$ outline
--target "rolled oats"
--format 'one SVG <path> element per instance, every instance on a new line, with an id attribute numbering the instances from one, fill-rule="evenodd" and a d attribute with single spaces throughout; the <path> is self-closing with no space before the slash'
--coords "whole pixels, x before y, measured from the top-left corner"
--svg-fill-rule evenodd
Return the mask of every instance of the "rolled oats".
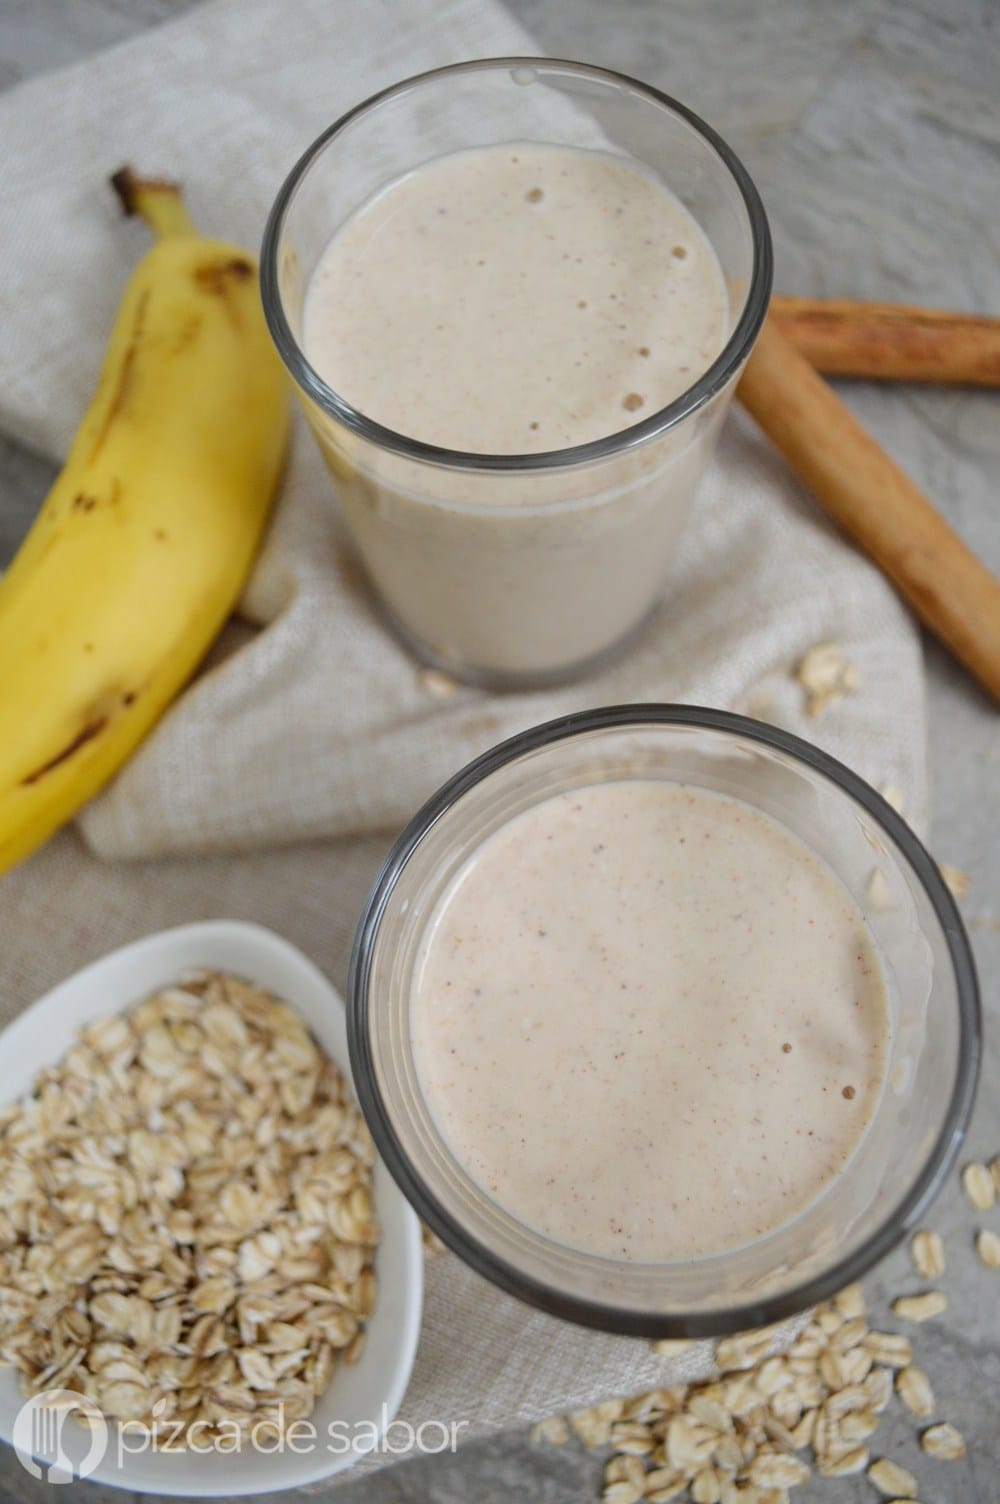
<path id="1" fill-rule="evenodd" d="M 666 1435 L 666 1449 L 668 1461 L 678 1470 L 695 1471 L 710 1460 L 718 1438 L 710 1429 L 695 1423 L 683 1415 L 675 1415 L 669 1422 Z"/>
<path id="2" fill-rule="evenodd" d="M 920 1442 L 922 1449 L 929 1455 L 940 1460 L 959 1460 L 966 1455 L 966 1443 L 960 1432 L 951 1423 L 939 1423 L 928 1428 L 921 1433 Z"/>
<path id="3" fill-rule="evenodd" d="M 838 1477 L 852 1475 L 864 1471 L 868 1465 L 869 1455 L 867 1448 L 859 1445 L 846 1450 L 841 1450 L 818 1459 L 817 1470 L 822 1477 Z"/>
<path id="4" fill-rule="evenodd" d="M 790 1433 L 794 1447 L 797 1451 L 811 1444 L 815 1433 L 815 1427 L 818 1414 L 818 1410 L 814 1408 L 805 1412 L 796 1426 L 792 1428 Z"/>
<path id="5" fill-rule="evenodd" d="M 975 1242 L 976 1251 L 981 1262 L 988 1268 L 992 1270 L 1000 1269 L 1000 1237 L 990 1229 L 981 1229 L 977 1234 Z"/>
<path id="6" fill-rule="evenodd" d="M 658 1356 L 673 1357 L 689 1349 L 693 1343 L 688 1339 L 660 1339 L 653 1342 L 653 1350 Z"/>
<path id="7" fill-rule="evenodd" d="M 694 1504 L 788 1504 L 789 1492 L 807 1481 L 813 1468 L 821 1477 L 845 1477 L 866 1471 L 879 1488 L 897 1498 L 908 1497 L 909 1475 L 884 1458 L 872 1464 L 867 1444 L 877 1431 L 880 1414 L 891 1400 L 896 1372 L 901 1396 L 921 1404 L 918 1388 L 922 1375 L 911 1365 L 911 1343 L 905 1335 L 868 1331 L 862 1291 L 854 1285 L 821 1309 L 784 1353 L 774 1354 L 775 1332 L 771 1329 L 724 1338 L 716 1347 L 720 1378 L 653 1391 L 624 1402 L 613 1401 L 571 1418 L 571 1425 L 590 1447 L 610 1443 L 618 1453 L 605 1477 L 605 1488 L 621 1490 L 616 1498 L 637 1487 L 651 1504 L 688 1493 Z"/>
<path id="8" fill-rule="evenodd" d="M 834 1299 L 835 1308 L 846 1321 L 862 1317 L 866 1314 L 866 1304 L 861 1284 L 855 1283 L 841 1291 Z"/>
<path id="9" fill-rule="evenodd" d="M 783 1358 L 778 1356 L 765 1360 L 758 1369 L 755 1378 L 756 1386 L 762 1394 L 769 1397 L 781 1390 L 792 1385 L 794 1376 Z"/>
<path id="10" fill-rule="evenodd" d="M 849 1351 L 840 1355 L 840 1365 L 846 1385 L 853 1386 L 861 1383 L 871 1370 L 873 1361 L 871 1354 L 861 1346 L 857 1346 Z"/>
<path id="11" fill-rule="evenodd" d="M 639 1504 L 643 1496 L 642 1491 L 626 1480 L 609 1483 L 604 1487 L 601 1497 L 605 1504 Z"/>
<path id="12" fill-rule="evenodd" d="M 831 1390 L 838 1391 L 846 1387 L 847 1379 L 839 1355 L 830 1349 L 821 1354 L 818 1363 L 820 1376 Z"/>
<path id="13" fill-rule="evenodd" d="M 592 1448 L 604 1445 L 610 1440 L 612 1423 L 621 1417 L 624 1407 L 624 1400 L 610 1400 L 573 1413 L 568 1418 L 570 1427 L 586 1447 Z"/>
<path id="14" fill-rule="evenodd" d="M 907 1498 L 915 1498 L 917 1485 L 912 1475 L 900 1465 L 887 1458 L 881 1458 L 871 1464 L 867 1470 L 867 1476 L 877 1490 L 885 1497 L 896 1500 Z"/>
<path id="15" fill-rule="evenodd" d="M 774 1344 L 775 1334 L 772 1328 L 762 1328 L 754 1331 L 741 1333 L 721 1339 L 716 1346 L 716 1363 L 721 1372 L 746 1370 L 754 1367 L 770 1350 Z"/>
<path id="16" fill-rule="evenodd" d="M 871 1354 L 875 1362 L 889 1368 L 902 1368 L 910 1363 L 912 1356 L 912 1345 L 906 1335 L 872 1331 L 863 1339 L 863 1345 Z M 891 1398 L 891 1382 L 888 1393 Z"/>
<path id="17" fill-rule="evenodd" d="M 751 1482 L 762 1488 L 789 1488 L 798 1486 L 808 1481 L 811 1472 L 808 1464 L 794 1455 L 773 1451 L 760 1450 L 750 1464 L 749 1475 Z"/>
<path id="18" fill-rule="evenodd" d="M 565 1444 L 569 1437 L 569 1430 L 565 1418 L 561 1416 L 552 1416 L 537 1423 L 531 1428 L 530 1439 L 537 1442 L 547 1442 L 548 1444 L 560 1446 Z"/>
<path id="19" fill-rule="evenodd" d="M 828 708 L 839 703 L 845 694 L 856 692 L 860 685 L 860 678 L 856 665 L 845 657 L 839 643 L 827 642 L 816 645 L 807 652 L 797 666 L 795 676 L 805 691 L 807 714 L 816 719 Z"/>
<path id="20" fill-rule="evenodd" d="M 998 1190 L 992 1169 L 980 1163 L 970 1163 L 964 1167 L 961 1178 L 964 1191 L 972 1207 L 978 1211 L 989 1210 L 996 1202 Z"/>
<path id="21" fill-rule="evenodd" d="M 61 1386 L 91 1397 L 108 1418 L 151 1422 L 168 1414 L 182 1420 L 182 1441 L 193 1423 L 281 1424 L 308 1417 L 339 1362 L 357 1359 L 375 1297 L 373 1262 L 379 1232 L 370 1194 L 374 1149 L 341 1073 L 320 1051 L 295 1011 L 263 990 L 232 976 L 209 971 L 154 994 L 126 1012 L 88 1024 L 61 1063 L 40 1073 L 31 1096 L 0 1111 L 0 1361 L 16 1367 L 27 1394 Z"/>
<path id="22" fill-rule="evenodd" d="M 626 1455 L 619 1455 L 614 1457 L 605 1465 L 604 1474 L 604 1480 L 606 1484 L 621 1482 L 628 1482 L 639 1491 L 640 1497 L 642 1492 L 646 1475 L 642 1465 L 635 1457 Z"/>
<path id="23" fill-rule="evenodd" d="M 903 1319 L 917 1323 L 933 1318 L 943 1313 L 948 1308 L 948 1298 L 942 1291 L 932 1290 L 917 1295 L 900 1297 L 893 1301 L 891 1308 L 894 1314 Z"/>
<path id="24" fill-rule="evenodd" d="M 893 1385 L 890 1367 L 906 1366 L 895 1363 L 885 1367 L 874 1368 L 861 1383 L 871 1410 L 878 1414 L 883 1413 L 892 1398 Z M 907 1341 L 907 1351 L 911 1347 Z"/>
<path id="25" fill-rule="evenodd" d="M 869 1439 L 876 1431 L 879 1423 L 878 1418 L 872 1411 L 865 1410 L 848 1413 L 840 1420 L 840 1432 L 843 1439 L 848 1442 L 860 1442 Z"/>
<path id="26" fill-rule="evenodd" d="M 690 1491 L 693 1504 L 719 1504 L 720 1496 L 720 1483 L 719 1476 L 713 1468 L 709 1467 L 699 1471 L 691 1482 Z"/>
<path id="27" fill-rule="evenodd" d="M 687 1401 L 688 1412 L 701 1423 L 720 1433 L 732 1431 L 734 1427 L 733 1416 L 716 1397 L 707 1390 L 692 1394 Z"/>
<path id="28" fill-rule="evenodd" d="M 933 1414 L 935 1403 L 933 1391 L 929 1380 L 924 1372 L 917 1367 L 911 1365 L 897 1372 L 896 1381 L 896 1388 L 906 1408 L 917 1417 L 925 1418 Z"/>
<path id="29" fill-rule="evenodd" d="M 650 1504 L 664 1504 L 687 1491 L 687 1482 L 685 1476 L 670 1469 L 659 1469 L 647 1475 L 643 1497 Z"/>
<path id="30" fill-rule="evenodd" d="M 769 1409 L 774 1418 L 786 1427 L 794 1427 L 801 1418 L 803 1408 L 802 1403 L 793 1387 L 783 1387 L 775 1392 L 769 1399 Z"/>
<path id="31" fill-rule="evenodd" d="M 611 1428 L 610 1440 L 617 1452 L 638 1457 L 647 1455 L 653 1450 L 654 1442 L 648 1428 L 640 1422 L 622 1420 L 613 1424 Z"/>
<path id="32" fill-rule="evenodd" d="M 917 1232 L 911 1240 L 910 1251 L 913 1263 L 919 1274 L 928 1279 L 937 1279 L 944 1273 L 945 1259 L 943 1241 L 938 1233 L 925 1229 Z"/>

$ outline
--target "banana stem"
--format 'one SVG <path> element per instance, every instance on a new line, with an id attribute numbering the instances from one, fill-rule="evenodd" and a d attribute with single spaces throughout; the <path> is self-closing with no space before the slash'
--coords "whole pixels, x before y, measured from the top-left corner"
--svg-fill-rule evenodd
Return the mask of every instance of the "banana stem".
<path id="1" fill-rule="evenodd" d="M 126 165 L 113 174 L 110 181 L 127 215 L 139 213 L 158 238 L 195 235 L 197 231 L 183 202 L 180 185 L 167 180 L 142 178 Z"/>

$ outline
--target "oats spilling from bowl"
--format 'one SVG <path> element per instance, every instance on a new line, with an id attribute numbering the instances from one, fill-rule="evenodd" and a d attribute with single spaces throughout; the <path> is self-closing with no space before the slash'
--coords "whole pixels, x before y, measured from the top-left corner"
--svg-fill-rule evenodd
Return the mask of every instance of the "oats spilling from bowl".
<path id="1" fill-rule="evenodd" d="M 548 1417 L 537 1423 L 531 1428 L 530 1439 L 536 1442 L 545 1442 L 551 1445 L 560 1446 L 564 1445 L 569 1439 L 569 1427 L 564 1417 L 560 1416 Z"/>
<path id="2" fill-rule="evenodd" d="M 627 1400 L 609 1400 L 568 1417 L 573 1431 L 589 1447 L 610 1446 L 615 1452 L 604 1468 L 603 1504 L 655 1504 L 672 1499 L 691 1499 L 696 1504 L 787 1504 L 789 1493 L 815 1475 L 833 1479 L 863 1474 L 885 1498 L 912 1499 L 917 1487 L 910 1473 L 869 1444 L 896 1389 L 911 1414 L 928 1419 L 934 1411 L 934 1396 L 926 1376 L 912 1364 L 912 1346 L 906 1335 L 869 1330 L 863 1293 L 856 1284 L 820 1308 L 786 1352 L 774 1354 L 775 1332 L 770 1328 L 722 1339 L 716 1346 L 717 1380 L 662 1388 Z M 940 1459 L 958 1459 L 964 1444 L 957 1430 L 945 1422 L 922 1432 L 923 1450 Z"/>
<path id="3" fill-rule="evenodd" d="M 610 1446 L 614 1453 L 604 1468 L 603 1504 L 653 1504 L 674 1499 L 701 1504 L 789 1504 L 789 1492 L 812 1477 L 837 1478 L 863 1473 L 880 1496 L 897 1504 L 916 1504 L 917 1482 L 908 1470 L 869 1444 L 895 1391 L 906 1410 L 920 1421 L 932 1422 L 937 1402 L 928 1376 L 914 1363 L 912 1342 L 906 1334 L 869 1330 L 863 1289 L 856 1283 L 813 1312 L 812 1319 L 786 1352 L 774 1354 L 775 1329 L 762 1329 L 720 1339 L 715 1348 L 717 1380 L 661 1388 L 629 1399 L 608 1400 L 569 1416 L 571 1429 L 589 1449 Z M 987 1212 L 1000 1200 L 1000 1154 L 987 1164 L 968 1163 L 961 1172 L 962 1187 L 974 1211 Z M 935 1421 L 919 1430 L 922 1452 L 941 1462 L 960 1462 L 967 1453 L 965 1438 L 949 1421 Z M 945 1274 L 944 1243 L 937 1232 L 920 1228 L 911 1239 L 910 1254 L 916 1270 L 927 1279 Z M 928 1290 L 892 1301 L 893 1315 L 917 1323 L 939 1315 L 949 1306 L 943 1291 Z M 975 1248 L 986 1269 L 1000 1269 L 1000 1237 L 990 1228 L 976 1230 Z M 671 1358 L 691 1344 L 666 1340 L 651 1344 L 656 1353 Z M 540 1440 L 548 1437 L 547 1422 L 532 1433 Z"/>
<path id="4" fill-rule="evenodd" d="M 820 1308 L 786 1353 L 772 1354 L 776 1334 L 768 1329 L 721 1339 L 715 1350 L 720 1376 L 714 1381 L 664 1388 L 628 1401 L 610 1401 L 569 1417 L 575 1433 L 589 1446 L 611 1445 L 616 1452 L 605 1468 L 603 1499 L 611 1504 L 657 1503 L 683 1494 L 702 1504 L 736 1504 L 748 1499 L 786 1499 L 788 1491 L 808 1481 L 813 1469 L 801 1452 L 812 1451 L 812 1465 L 822 1474 L 836 1477 L 864 1470 L 870 1458 L 865 1443 L 892 1394 L 892 1378 L 867 1345 L 880 1335 L 868 1331 L 861 1290 L 853 1286 L 838 1300 Z"/>
<path id="5" fill-rule="evenodd" d="M 373 1144 L 340 1070 L 320 1050 L 303 1022 L 289 1005 L 238 978 L 215 972 L 194 974 L 120 1014 L 89 1024 L 59 1064 L 40 1073 L 30 1097 L 0 1110 L 0 1361 L 18 1369 L 26 1394 L 63 1387 L 89 1396 L 109 1420 L 173 1423 L 178 1438 L 253 1426 L 275 1431 L 309 1415 L 340 1363 L 357 1360 L 375 1298 L 374 1254 L 379 1234 L 372 1203 Z"/>

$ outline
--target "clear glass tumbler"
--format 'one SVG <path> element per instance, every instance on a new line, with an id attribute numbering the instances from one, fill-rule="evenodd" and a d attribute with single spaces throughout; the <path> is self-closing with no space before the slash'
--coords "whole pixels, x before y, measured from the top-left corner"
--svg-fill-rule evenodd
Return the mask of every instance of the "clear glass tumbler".
<path id="1" fill-rule="evenodd" d="M 981 1023 L 973 958 L 954 902 L 934 863 L 905 822 L 861 779 L 829 756 L 781 730 L 725 712 L 681 706 L 642 706 L 584 712 L 535 728 L 496 747 L 460 772 L 424 806 L 397 842 L 377 879 L 357 931 L 348 984 L 348 1026 L 352 1065 L 360 1102 L 383 1159 L 421 1218 L 472 1267 L 505 1290 L 557 1316 L 622 1334 L 698 1338 L 790 1319 L 856 1280 L 920 1222 L 958 1152 L 972 1105 L 981 1049 Z M 409 1024 L 412 975 L 425 927 L 444 891 L 480 844 L 506 822 L 548 797 L 594 782 L 636 777 L 680 782 L 735 797 L 778 820 L 824 859 L 847 888 L 867 920 L 886 969 L 893 1017 L 886 1085 L 866 1134 L 837 1178 L 793 1220 L 752 1242 L 708 1257 L 644 1264 L 580 1252 L 522 1223 L 486 1193 L 455 1158 L 424 1101 L 415 1065 Z M 808 978 L 803 979 L 803 1009 L 809 1009 Z"/>
<path id="2" fill-rule="evenodd" d="M 678 537 L 737 380 L 765 316 L 771 285 L 771 246 L 765 213 L 751 179 L 726 143 L 684 106 L 642 83 L 602 69 L 570 62 L 510 58 L 467 62 L 406 80 L 352 109 L 314 142 L 285 181 L 271 213 L 263 241 L 261 276 L 264 307 L 276 346 L 292 376 L 330 470 L 351 538 L 387 618 L 417 656 L 466 681 L 499 688 L 529 687 L 566 679 L 596 666 L 630 639 L 663 598 Z M 718 357 L 676 401 L 607 437 L 558 451 L 497 455 L 444 449 L 387 429 L 347 402 L 315 371 L 303 349 L 303 307 L 311 275 L 330 239 L 352 214 L 387 185 L 440 155 L 474 147 L 529 142 L 600 150 L 635 164 L 662 181 L 694 216 L 716 253 L 729 295 L 728 337 Z"/>

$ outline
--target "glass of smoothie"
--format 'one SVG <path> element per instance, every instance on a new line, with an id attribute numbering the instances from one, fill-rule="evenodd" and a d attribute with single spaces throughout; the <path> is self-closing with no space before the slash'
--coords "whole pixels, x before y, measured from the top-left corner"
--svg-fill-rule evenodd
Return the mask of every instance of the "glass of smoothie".
<path id="1" fill-rule="evenodd" d="M 599 68 L 543 59 L 494 59 L 451 66 L 404 81 L 349 111 L 306 151 L 279 192 L 264 237 L 261 277 L 265 314 L 330 469 L 350 538 L 388 621 L 419 658 L 469 682 L 507 689 L 556 682 L 596 667 L 630 640 L 662 601 L 681 531 L 735 385 L 764 318 L 771 284 L 771 249 L 765 213 L 744 167 L 717 134 L 682 105 L 646 85 Z"/>
<path id="2" fill-rule="evenodd" d="M 765 1325 L 799 1313 L 845 1288 L 918 1224 L 959 1149 L 975 1092 L 981 1031 L 973 958 L 954 903 L 934 863 L 904 821 L 861 779 L 821 751 L 780 730 L 717 710 L 634 705 L 572 715 L 517 736 L 470 764 L 426 804 L 397 842 L 377 880 L 357 932 L 348 987 L 350 1053 L 361 1104 L 386 1164 L 424 1221 L 475 1270 L 525 1301 L 566 1319 L 624 1334 L 699 1337 Z"/>

